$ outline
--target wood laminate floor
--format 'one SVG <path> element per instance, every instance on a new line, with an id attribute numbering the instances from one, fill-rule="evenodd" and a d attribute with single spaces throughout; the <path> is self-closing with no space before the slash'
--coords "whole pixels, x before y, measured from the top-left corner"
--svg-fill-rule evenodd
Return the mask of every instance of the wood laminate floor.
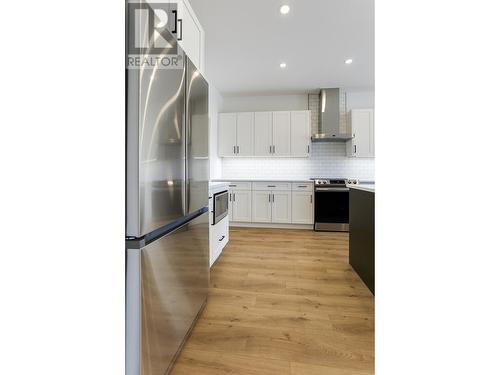
<path id="1" fill-rule="evenodd" d="M 231 228 L 230 240 L 218 262 L 212 269 L 208 303 L 172 370 L 173 375 L 204 375 L 227 374 L 250 375 L 365 375 L 374 373 L 374 297 L 348 264 L 348 234 L 302 230 L 292 230 L 249 228 Z"/>

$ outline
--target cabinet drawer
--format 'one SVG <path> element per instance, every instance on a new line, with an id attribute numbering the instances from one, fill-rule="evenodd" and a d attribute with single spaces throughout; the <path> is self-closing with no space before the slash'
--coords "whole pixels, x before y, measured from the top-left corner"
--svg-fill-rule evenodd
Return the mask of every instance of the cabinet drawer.
<path id="1" fill-rule="evenodd" d="M 232 190 L 251 190 L 252 183 L 250 182 L 230 182 L 229 185 L 229 189 Z"/>
<path id="2" fill-rule="evenodd" d="M 311 183 L 293 183 L 292 186 L 292 190 L 295 191 L 303 191 L 312 192 L 313 190 L 313 184 Z"/>
<path id="3" fill-rule="evenodd" d="M 223 249 L 228 242 L 229 238 L 228 221 L 228 217 L 227 216 L 215 225 L 210 225 L 210 267 L 215 262 L 222 252 Z"/>
<path id="4" fill-rule="evenodd" d="M 228 236 L 228 222 L 227 218 L 225 218 L 215 225 L 214 235 L 214 241 L 218 246 L 222 246 L 227 242 Z"/>
<path id="5" fill-rule="evenodd" d="M 287 182 L 275 182 L 269 181 L 271 182 L 253 182 L 253 190 L 258 191 L 264 190 L 268 191 L 272 191 L 276 190 L 285 191 L 291 190 L 291 183 Z"/>

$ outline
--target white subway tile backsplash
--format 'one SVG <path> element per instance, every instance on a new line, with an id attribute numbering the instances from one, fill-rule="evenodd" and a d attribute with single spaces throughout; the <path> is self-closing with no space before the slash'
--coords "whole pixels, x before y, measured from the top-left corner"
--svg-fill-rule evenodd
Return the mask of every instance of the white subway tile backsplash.
<path id="1" fill-rule="evenodd" d="M 249 178 L 306 179 L 314 177 L 344 177 L 357 178 L 363 180 L 375 180 L 375 159 L 367 158 L 346 158 L 345 143 L 312 143 L 311 156 L 308 158 L 222 158 L 222 178 Z"/>

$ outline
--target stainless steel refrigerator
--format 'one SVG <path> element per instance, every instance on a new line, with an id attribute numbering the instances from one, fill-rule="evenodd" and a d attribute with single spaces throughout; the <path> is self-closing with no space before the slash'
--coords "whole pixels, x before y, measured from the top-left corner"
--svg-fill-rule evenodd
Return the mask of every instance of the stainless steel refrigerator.
<path id="1" fill-rule="evenodd" d="M 208 159 L 208 84 L 197 69 L 178 46 L 177 53 L 185 59 L 182 69 L 127 69 L 127 74 L 126 207 L 126 375 L 167 374 L 174 361 L 207 299 L 209 274 Z"/>

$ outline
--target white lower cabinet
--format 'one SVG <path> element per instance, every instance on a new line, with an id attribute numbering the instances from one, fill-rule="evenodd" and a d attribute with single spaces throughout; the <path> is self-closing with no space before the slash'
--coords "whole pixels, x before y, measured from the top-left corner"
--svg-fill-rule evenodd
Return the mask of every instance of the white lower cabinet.
<path id="1" fill-rule="evenodd" d="M 252 192 L 248 190 L 233 190 L 230 205 L 232 205 L 231 215 L 232 221 L 241 222 L 252 222 Z"/>
<path id="2" fill-rule="evenodd" d="M 298 191 L 294 191 L 292 194 L 292 223 L 297 224 L 313 224 L 313 192 Z"/>
<path id="3" fill-rule="evenodd" d="M 291 217 L 292 218 L 291 212 L 292 208 L 291 199 L 291 191 L 274 191 L 270 190 L 268 191 L 253 191 L 252 198 L 252 222 L 261 223 L 292 223 Z"/>
<path id="4" fill-rule="evenodd" d="M 253 191 L 252 198 L 252 222 L 270 223 L 272 220 L 271 191 Z"/>
<path id="5" fill-rule="evenodd" d="M 229 222 L 244 222 L 262 224 L 290 224 L 309 225 L 313 224 L 313 185 L 309 182 L 293 182 L 260 181 L 256 182 L 236 182 L 230 183 L 229 200 Z"/>
<path id="6" fill-rule="evenodd" d="M 272 191 L 272 223 L 292 223 L 292 212 L 291 191 Z"/>

